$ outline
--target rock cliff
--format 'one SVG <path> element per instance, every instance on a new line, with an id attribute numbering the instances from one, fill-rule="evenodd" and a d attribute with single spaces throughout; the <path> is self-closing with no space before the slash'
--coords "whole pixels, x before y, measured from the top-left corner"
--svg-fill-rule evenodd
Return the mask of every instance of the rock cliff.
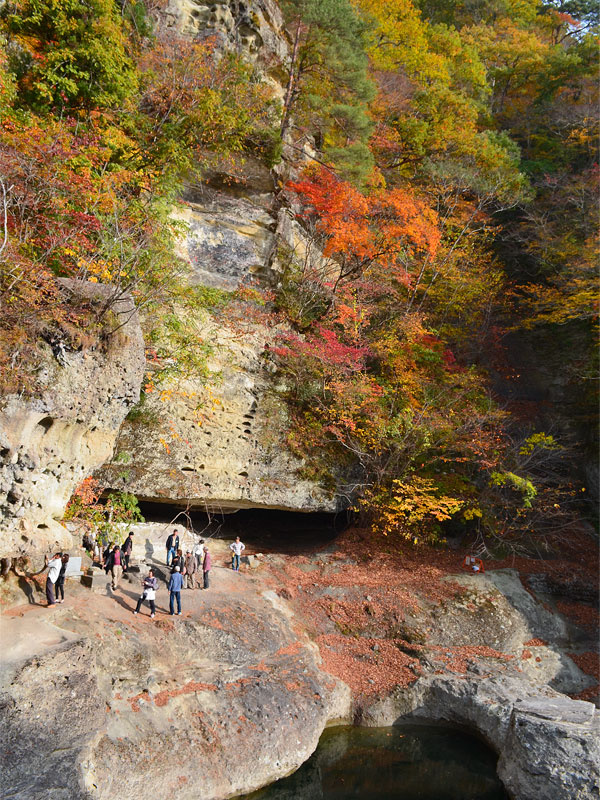
<path id="1" fill-rule="evenodd" d="M 310 511 L 337 511 L 340 501 L 320 486 L 297 477 L 301 464 L 285 447 L 288 419 L 284 403 L 278 397 L 271 363 L 265 357 L 265 349 L 271 345 L 276 331 L 250 318 L 229 325 L 226 313 L 218 319 L 205 310 L 198 312 L 195 322 L 201 339 L 209 346 L 208 375 L 172 380 L 144 399 L 144 412 L 125 422 L 111 462 L 96 474 L 103 485 L 132 492 L 141 499 L 226 511 L 255 507 Z M 175 212 L 188 226 L 179 246 L 179 255 L 189 264 L 189 282 L 232 292 L 244 281 L 254 280 L 264 287 L 276 284 L 283 270 L 282 251 L 325 271 L 327 265 L 310 247 L 287 209 L 277 209 L 271 173 L 257 166 L 254 174 L 249 166 L 245 184 L 227 192 L 222 185 L 188 189 L 183 207 Z"/>
<path id="2" fill-rule="evenodd" d="M 172 388 L 146 396 L 144 414 L 125 423 L 120 433 L 112 460 L 97 474 L 104 485 L 132 492 L 140 499 L 227 512 L 250 507 L 261 507 L 308 511 L 337 511 L 338 500 L 320 487 L 296 476 L 301 464 L 284 447 L 287 419 L 286 407 L 272 390 L 272 377 L 262 356 L 263 348 L 272 338 L 272 331 L 256 324 L 249 325 L 243 334 L 223 327 L 207 316 L 202 329 L 206 340 L 212 342 L 213 353 L 208 362 L 209 378 L 177 381 Z"/>
<path id="3" fill-rule="evenodd" d="M 55 356 L 47 344 L 45 363 L 38 376 L 39 392 L 30 398 L 15 396 L 3 397 L 0 409 L 0 531 L 2 556 L 30 555 L 54 547 L 69 547 L 72 542 L 70 534 L 60 524 L 67 503 L 77 485 L 111 456 L 119 428 L 128 411 L 138 400 L 144 368 L 144 346 L 137 313 L 130 298 L 126 297 L 115 304 L 113 311 L 120 327 L 95 348 L 77 352 L 64 351 Z M 100 299 L 111 287 L 63 281 L 65 290 L 92 299 Z"/>

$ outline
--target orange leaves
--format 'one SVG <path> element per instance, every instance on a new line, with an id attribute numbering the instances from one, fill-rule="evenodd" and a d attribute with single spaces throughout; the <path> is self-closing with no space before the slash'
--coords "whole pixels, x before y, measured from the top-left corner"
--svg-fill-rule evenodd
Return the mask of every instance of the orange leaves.
<path id="1" fill-rule="evenodd" d="M 74 493 L 74 497 L 78 497 L 82 505 L 87 506 L 93 506 L 97 501 L 102 493 L 103 489 L 97 480 L 92 477 L 88 477 L 78 486 Z"/>
<path id="2" fill-rule="evenodd" d="M 309 171 L 303 181 L 289 183 L 289 187 L 300 195 L 309 207 L 301 216 L 316 217 L 317 230 L 324 236 L 324 254 L 339 261 L 345 274 L 359 273 L 371 265 L 376 265 L 390 272 L 401 284 L 410 285 L 410 265 L 413 257 L 420 253 L 434 257 L 440 245 L 440 233 L 435 212 L 411 192 L 401 189 L 387 190 L 381 189 L 365 196 L 349 183 L 341 180 L 325 167 Z"/>

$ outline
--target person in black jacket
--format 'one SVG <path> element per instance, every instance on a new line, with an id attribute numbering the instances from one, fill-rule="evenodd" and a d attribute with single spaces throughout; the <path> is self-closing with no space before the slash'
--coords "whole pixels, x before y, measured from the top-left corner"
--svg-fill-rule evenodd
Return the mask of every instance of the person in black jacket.
<path id="1" fill-rule="evenodd" d="M 123 557 L 120 549 L 118 545 L 115 544 L 105 561 L 104 568 L 106 573 L 111 573 L 112 579 L 111 585 L 113 590 L 117 588 L 122 575 L 122 569 Z"/>
<path id="2" fill-rule="evenodd" d="M 176 554 L 173 559 L 171 565 L 171 575 L 175 572 L 177 566 L 183 577 L 184 572 L 184 568 L 185 564 L 183 555 L 181 549 L 178 549 Z"/>
<path id="3" fill-rule="evenodd" d="M 129 568 L 129 560 L 131 555 L 133 543 L 132 536 L 133 538 L 134 532 L 130 531 L 121 549 L 123 556 L 123 572 L 126 573 Z"/>
<path id="4" fill-rule="evenodd" d="M 170 559 L 175 557 L 177 552 L 179 548 L 179 537 L 176 529 L 173 529 L 172 533 L 168 537 L 166 541 L 166 551 L 167 549 L 166 562 L 168 567 L 170 563 Z"/>
<path id="5" fill-rule="evenodd" d="M 62 560 L 61 568 L 57 579 L 55 585 L 56 602 L 60 603 L 64 602 L 64 589 L 65 575 L 67 567 L 69 560 L 69 555 L 65 553 L 62 556 L 61 562 Z M 60 594 L 61 599 L 58 599 Z"/>
<path id="6" fill-rule="evenodd" d="M 114 545 L 114 542 L 110 542 L 103 552 L 102 559 L 102 563 L 106 573 L 108 574 L 110 567 L 110 563 L 108 563 L 110 560 Z"/>

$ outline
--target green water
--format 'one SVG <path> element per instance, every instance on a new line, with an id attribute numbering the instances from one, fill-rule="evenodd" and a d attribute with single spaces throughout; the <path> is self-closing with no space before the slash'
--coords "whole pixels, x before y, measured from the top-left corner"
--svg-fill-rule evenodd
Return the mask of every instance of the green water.
<path id="1" fill-rule="evenodd" d="M 403 726 L 382 728 L 337 727 L 325 731 L 313 756 L 294 774 L 246 797 L 242 800 L 507 800 L 507 796 L 496 774 L 496 756 L 480 741 L 461 732 L 438 727 Z"/>

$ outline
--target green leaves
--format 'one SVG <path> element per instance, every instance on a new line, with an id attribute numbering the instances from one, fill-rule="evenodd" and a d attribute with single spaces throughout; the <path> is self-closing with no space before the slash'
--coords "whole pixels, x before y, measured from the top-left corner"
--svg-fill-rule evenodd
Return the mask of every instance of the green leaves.
<path id="1" fill-rule="evenodd" d="M 119 105 L 137 89 L 137 77 L 133 64 L 127 54 L 126 32 L 112 0 L 15 0 L 4 5 L 1 12 L 2 27 L 9 39 L 11 62 L 19 87 L 20 101 L 39 111 L 84 108 L 104 108 Z"/>

